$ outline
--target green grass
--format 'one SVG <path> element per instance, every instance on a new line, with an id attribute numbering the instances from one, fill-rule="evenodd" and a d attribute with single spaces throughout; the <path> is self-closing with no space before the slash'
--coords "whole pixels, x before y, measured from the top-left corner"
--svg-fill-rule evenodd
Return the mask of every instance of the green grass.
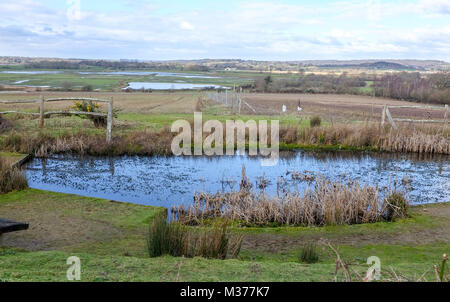
<path id="1" fill-rule="evenodd" d="M 218 260 L 199 258 L 185 259 L 166 256 L 154 258 L 142 258 L 108 255 L 103 256 L 86 253 L 76 253 L 81 261 L 82 281 L 214 281 L 218 282 L 231 281 L 272 281 L 276 282 L 311 281 L 332 281 L 335 265 L 333 257 L 327 257 L 314 264 L 301 264 L 294 260 L 295 255 L 276 258 L 255 257 L 251 260 Z M 345 259 L 353 260 L 360 265 L 354 267 L 362 276 L 369 266 L 365 264 L 367 257 L 376 255 L 380 258 L 382 272 L 393 269 L 398 273 L 416 281 L 423 273 L 429 272 L 425 275 L 428 281 L 434 281 L 433 277 L 432 266 L 439 263 L 442 253 L 448 251 L 449 245 L 432 245 L 418 247 L 396 246 L 369 246 L 356 250 L 352 247 L 340 246 L 340 254 Z M 6 281 L 66 281 L 66 259 L 75 254 L 59 251 L 37 252 L 28 252 L 11 249 L 2 249 L 0 253 L 0 279 Z"/>
<path id="2" fill-rule="evenodd" d="M 218 78 L 188 78 L 177 76 L 160 76 L 148 75 L 144 76 L 134 75 L 109 75 L 87 74 L 80 74 L 73 70 L 57 70 L 63 72 L 56 74 L 22 74 L 0 73 L 0 85 L 18 85 L 41 86 L 49 86 L 53 88 L 61 87 L 64 82 L 71 82 L 74 90 L 79 90 L 82 86 L 91 85 L 93 89 L 108 90 L 117 90 L 125 87 L 127 82 L 153 82 L 178 83 L 181 81 L 188 83 L 201 84 L 209 84 L 232 87 L 234 85 L 238 86 L 244 84 L 251 83 L 253 79 L 231 75 L 233 76 L 221 74 Z M 211 76 L 211 74 L 197 72 L 180 72 L 183 73 L 203 74 L 206 76 Z M 19 84 L 15 84 L 15 82 L 26 80 L 27 82 Z M 147 72 L 160 72 L 162 71 L 145 70 Z M 181 73 L 178 71 L 165 71 L 170 72 Z M 91 71 L 104 71 L 102 70 L 88 70 Z M 138 70 L 142 72 L 143 70 Z"/>
<path id="3" fill-rule="evenodd" d="M 24 191 L 0 195 L 0 216 L 15 219 L 24 219 L 34 226 L 39 223 L 41 231 L 53 238 L 53 247 L 46 247 L 47 251 L 28 251 L 17 248 L 0 248 L 0 279 L 4 281 L 66 281 L 66 259 L 70 256 L 78 256 L 81 260 L 83 281 L 332 281 L 335 265 L 335 257 L 330 250 L 319 244 L 319 262 L 312 264 L 299 263 L 298 256 L 302 246 L 289 246 L 290 241 L 301 237 L 303 242 L 317 241 L 324 238 L 333 242 L 344 260 L 358 264 L 354 268 L 363 276 L 368 267 L 366 261 L 369 256 L 376 256 L 380 258 L 383 272 L 393 269 L 398 273 L 416 281 L 425 271 L 427 280 L 434 281 L 433 265 L 439 264 L 443 253 L 448 253 L 450 248 L 448 241 L 432 237 L 450 227 L 450 222 L 447 217 L 425 214 L 432 209 L 440 213 L 449 208 L 450 204 L 428 205 L 413 208 L 412 217 L 389 223 L 380 223 L 346 226 L 255 228 L 238 228 L 248 236 L 267 236 L 280 242 L 274 252 L 249 246 L 244 247 L 238 259 L 232 260 L 209 260 L 201 258 L 186 259 L 166 256 L 149 259 L 144 248 L 148 222 L 163 209 L 66 194 L 28 189 Z M 413 238 L 430 234 L 427 242 L 406 242 L 388 243 L 408 234 Z M 58 234 L 52 233 L 53 229 L 63 231 L 60 240 L 66 237 L 75 241 L 59 244 Z M 72 230 L 66 224 L 78 222 L 82 231 Z M 25 241 L 38 238 L 25 236 L 31 230 L 20 233 Z M 101 232 L 96 232 L 95 228 L 101 226 Z M 355 242 L 348 243 L 349 238 Z"/>

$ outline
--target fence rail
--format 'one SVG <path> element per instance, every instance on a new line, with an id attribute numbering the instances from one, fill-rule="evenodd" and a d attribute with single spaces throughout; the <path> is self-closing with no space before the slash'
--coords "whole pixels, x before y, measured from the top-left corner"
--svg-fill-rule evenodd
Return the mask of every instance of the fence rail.
<path id="1" fill-rule="evenodd" d="M 234 91 L 229 92 L 228 90 L 225 90 L 225 92 L 208 92 L 206 93 L 206 97 L 216 102 L 224 105 L 231 108 L 233 113 L 237 113 L 236 112 L 240 114 L 243 105 L 245 106 L 255 113 L 256 113 L 256 110 L 240 97 L 242 95 Z"/>
<path id="2" fill-rule="evenodd" d="M 40 128 L 44 128 L 44 117 L 51 117 L 51 115 L 65 114 L 76 115 L 84 115 L 106 117 L 107 119 L 106 141 L 109 142 L 111 141 L 111 136 L 113 124 L 113 97 L 109 100 L 92 98 L 57 98 L 45 99 L 42 95 L 39 100 L 12 100 L 0 101 L 0 104 L 20 104 L 39 103 L 39 113 L 19 111 L 13 110 L 0 112 L 0 114 L 8 114 L 13 113 L 29 115 L 38 116 L 40 117 Z M 107 113 L 94 112 L 74 111 L 51 111 L 45 112 L 45 103 L 50 102 L 59 102 L 62 101 L 88 101 L 99 102 L 108 104 L 108 109 Z"/>
<path id="3" fill-rule="evenodd" d="M 449 123 L 448 116 L 448 104 L 443 107 L 422 105 L 424 106 L 407 106 L 409 105 L 401 106 L 392 106 L 384 105 L 381 120 L 381 124 L 383 127 L 386 121 L 386 118 L 394 129 L 398 129 L 396 122 L 400 122 L 433 123 L 444 123 L 445 125 Z M 443 120 L 419 120 L 413 119 L 397 118 L 393 118 L 389 109 L 397 109 L 400 108 L 408 108 L 421 109 L 444 110 L 444 116 Z"/>

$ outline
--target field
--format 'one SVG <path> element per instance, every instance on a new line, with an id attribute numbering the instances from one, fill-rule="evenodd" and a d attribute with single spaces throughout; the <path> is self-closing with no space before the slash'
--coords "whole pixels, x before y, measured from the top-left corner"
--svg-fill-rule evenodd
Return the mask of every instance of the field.
<path id="1" fill-rule="evenodd" d="M 397 100 L 386 98 L 376 98 L 368 96 L 350 95 L 308 94 L 248 94 L 243 97 L 259 114 L 276 115 L 281 113 L 282 105 L 286 105 L 287 109 L 287 114 L 298 115 L 297 106 L 299 105 L 303 108 L 302 115 L 315 115 L 322 116 L 325 120 L 338 122 L 369 121 L 380 122 L 383 105 L 400 106 L 412 106 L 411 102 Z M 396 117 L 407 117 L 417 119 L 438 119 L 443 120 L 444 116 L 444 110 L 414 109 L 391 109 L 392 115 Z M 251 112 L 247 108 L 246 111 Z"/>
<path id="2" fill-rule="evenodd" d="M 0 197 L 0 216 L 30 222 L 30 230 L 5 235 L 4 243 L 9 247 L 0 249 L 0 279 L 4 281 L 64 281 L 66 273 L 66 258 L 72 255 L 80 256 L 82 266 L 82 281 L 289 281 L 333 281 L 335 257 L 325 246 L 319 249 L 319 262 L 314 264 L 299 263 L 298 256 L 304 243 L 326 239 L 337 247 L 342 258 L 355 264 L 354 269 L 364 275 L 368 267 L 365 263 L 368 257 L 375 255 L 381 259 L 383 272 L 387 278 L 392 278 L 392 271 L 411 280 L 419 280 L 422 274 L 427 281 L 435 280 L 433 266 L 439 262 L 443 253 L 449 251 L 450 204 L 444 204 L 423 206 L 414 208 L 412 217 L 392 223 L 378 223 L 369 225 L 333 226 L 318 228 L 249 228 L 236 230 L 245 234 L 243 247 L 240 257 L 234 260 L 209 260 L 201 258 L 186 259 L 167 256 L 149 259 L 146 255 L 146 232 L 148 223 L 156 213 L 162 209 L 114 202 L 110 201 L 29 189 L 21 192 L 10 193 Z M 357 281 L 357 276 L 352 274 Z"/>
<path id="3" fill-rule="evenodd" d="M 177 83 L 184 82 L 198 84 L 210 84 L 231 87 L 252 82 L 251 74 L 246 73 L 240 74 L 227 74 L 205 73 L 183 72 L 183 74 L 199 76 L 198 77 L 170 76 L 140 75 L 94 74 L 96 73 L 87 74 L 83 71 L 57 70 L 58 73 L 30 74 L 2 73 L 0 69 L 0 85 L 7 86 L 9 90 L 27 90 L 34 91 L 38 86 L 40 90 L 45 90 L 49 88 L 57 88 L 55 89 L 67 88 L 75 90 L 80 90 L 84 87 L 90 86 L 90 90 L 115 91 L 121 91 L 121 89 L 126 87 L 128 82 L 148 82 Z M 156 73 L 161 71 L 144 70 L 147 73 Z M 89 70 L 87 73 L 94 72 Z M 143 71 L 135 71 L 139 73 Z"/>
<path id="4" fill-rule="evenodd" d="M 66 258 L 75 254 L 82 259 L 82 281 L 333 281 L 337 258 L 328 247 L 319 245 L 319 263 L 306 264 L 299 261 L 299 255 L 306 243 L 327 240 L 338 250 L 342 258 L 353 263 L 352 279 L 359 280 L 358 274 L 364 275 L 368 268 L 366 261 L 371 255 L 381 258 L 385 280 L 397 280 L 395 273 L 410 281 L 435 281 L 433 266 L 439 264 L 443 254 L 449 251 L 450 204 L 442 204 L 413 207 L 411 217 L 393 222 L 381 222 L 370 224 L 315 227 L 253 227 L 232 229 L 245 235 L 239 259 L 221 260 L 198 258 L 191 259 L 167 256 L 148 258 L 146 247 L 146 236 L 149 222 L 161 209 L 79 196 L 29 189 L 0 196 L 0 217 L 30 222 L 30 230 L 6 235 L 4 239 L 6 247 L 0 248 L 0 281 L 65 281 Z M 281 138 L 283 148 L 307 147 L 315 149 L 383 150 L 392 146 L 374 144 L 385 139 L 398 149 L 414 145 L 409 141 L 397 141 L 413 136 L 419 146 L 443 146 L 448 148 L 449 130 L 441 125 L 434 127 L 422 125 L 413 128 L 406 125 L 397 132 L 379 127 L 382 105 L 412 104 L 404 101 L 349 95 L 278 94 L 246 94 L 242 97 L 258 112 L 243 111 L 241 115 L 231 113 L 231 109 L 206 99 L 202 92 L 127 93 L 123 92 L 4 92 L 0 94 L 0 100 L 18 100 L 63 97 L 91 97 L 108 99 L 113 98 L 117 116 L 114 121 L 113 144 L 104 144 L 105 129 L 95 127 L 89 119 L 71 116 L 62 116 L 45 119 L 45 129 L 38 130 L 39 118 L 11 114 L 5 116 L 13 125 L 0 134 L 2 157 L 7 157 L 11 162 L 21 156 L 12 152 L 28 152 L 43 157 L 42 149 L 58 152 L 84 152 L 101 155 L 138 154 L 150 155 L 159 152 L 166 154 L 171 138 L 165 129 L 178 119 L 192 120 L 194 111 L 203 111 L 203 120 L 216 119 L 223 122 L 228 119 L 279 119 L 283 130 Z M 0 104 L 0 111 L 18 109 L 30 112 L 38 112 L 37 104 L 10 105 Z M 68 109 L 72 102 L 46 104 L 46 109 Z M 399 116 L 423 117 L 427 112 L 394 112 Z M 323 119 L 321 127 L 310 127 L 310 118 L 317 115 Z M 287 105 L 288 113 L 281 113 L 282 104 Z M 300 116 L 297 111 L 299 100 L 303 110 Z M 409 147 L 413 153 L 419 150 Z"/>

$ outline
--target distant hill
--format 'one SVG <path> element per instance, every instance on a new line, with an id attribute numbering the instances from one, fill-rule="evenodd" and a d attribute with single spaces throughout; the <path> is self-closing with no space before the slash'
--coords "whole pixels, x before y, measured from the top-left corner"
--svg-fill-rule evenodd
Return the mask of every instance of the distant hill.
<path id="1" fill-rule="evenodd" d="M 78 69 L 94 67 L 99 68 L 124 69 L 166 69 L 200 71 L 222 70 L 230 68 L 236 70 L 270 71 L 298 71 L 306 67 L 329 68 L 340 68 L 378 70 L 398 70 L 437 71 L 450 70 L 450 63 L 436 60 L 398 60 L 394 59 L 378 60 L 374 59 L 362 60 L 310 60 L 288 61 L 266 61 L 231 59 L 212 59 L 190 60 L 171 60 L 167 61 L 131 60 L 126 59 L 114 60 L 72 59 L 48 58 L 37 58 L 6 56 L 0 57 L 0 65 L 12 67 L 17 66 L 27 68 L 68 69 Z"/>
<path id="2" fill-rule="evenodd" d="M 385 60 L 311 60 L 299 61 L 299 63 L 312 66 L 323 67 L 332 67 L 336 68 L 343 67 L 351 68 L 355 67 L 364 68 L 387 69 L 404 69 L 427 70 L 444 70 L 450 68 L 450 63 L 444 61 L 434 60 L 403 60 L 387 59 Z"/>
<path id="3" fill-rule="evenodd" d="M 379 61 L 379 62 L 370 63 L 352 64 L 337 64 L 335 65 L 331 64 L 319 65 L 320 67 L 331 68 L 358 68 L 371 69 L 394 70 L 425 70 L 425 68 L 420 66 L 406 65 L 401 64 L 397 63 L 383 61 Z"/>

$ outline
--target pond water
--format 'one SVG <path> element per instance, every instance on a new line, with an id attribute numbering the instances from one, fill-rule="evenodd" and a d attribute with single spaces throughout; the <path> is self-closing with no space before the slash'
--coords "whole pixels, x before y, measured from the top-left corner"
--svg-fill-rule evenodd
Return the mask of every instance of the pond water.
<path id="1" fill-rule="evenodd" d="M 281 157 L 278 165 L 273 167 L 261 167 L 260 158 L 243 155 L 214 157 L 149 157 L 127 156 L 107 158 L 101 157 L 59 155 L 45 159 L 33 159 L 25 168 L 30 187 L 40 189 L 142 204 L 169 207 L 183 202 L 187 204 L 191 202 L 193 193 L 203 191 L 210 193 L 239 189 L 239 184 L 242 166 L 245 165 L 247 174 L 255 186 L 257 179 L 263 175 L 270 183 L 265 192 L 274 197 L 277 193 L 277 183 L 280 178 L 285 179 L 292 189 L 304 190 L 308 184 L 293 182 L 287 171 L 295 171 L 305 173 L 319 173 L 330 179 L 357 180 L 362 184 L 367 183 L 385 188 L 396 179 L 400 185 L 403 179 L 408 179 L 406 186 L 402 187 L 412 203 L 426 203 L 450 201 L 450 156 L 436 156 L 425 158 L 415 155 L 400 155 L 392 154 L 311 152 L 300 151 L 296 152 L 281 152 Z"/>
<path id="2" fill-rule="evenodd" d="M 142 89 L 165 90 L 169 90 L 202 89 L 209 88 L 220 89 L 228 89 L 230 88 L 211 84 L 202 84 L 180 83 L 166 83 L 144 82 L 130 82 L 128 86 L 122 89 L 129 89 L 138 90 Z"/>

